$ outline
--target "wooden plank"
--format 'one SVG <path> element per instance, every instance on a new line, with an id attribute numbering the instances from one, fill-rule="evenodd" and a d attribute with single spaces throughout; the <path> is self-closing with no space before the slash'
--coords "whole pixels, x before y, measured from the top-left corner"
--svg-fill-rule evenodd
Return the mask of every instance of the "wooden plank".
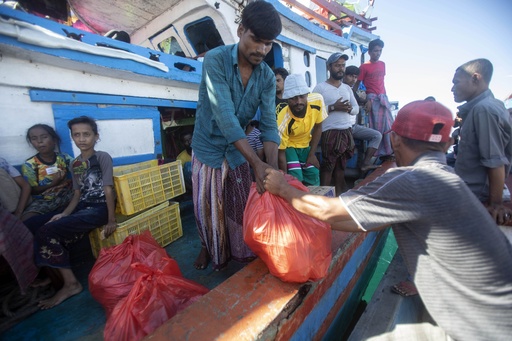
<path id="1" fill-rule="evenodd" d="M 325 17 L 319 14 L 307 7 L 295 0 L 285 0 L 283 1 L 299 9 L 306 14 L 325 25 L 330 29 L 335 30 L 340 30 L 341 33 L 341 26 Z"/>
<path id="2" fill-rule="evenodd" d="M 372 20 L 364 17 L 350 10 L 333 0 L 312 0 L 310 1 L 325 9 L 331 14 L 338 18 L 342 17 L 341 12 L 347 15 L 357 22 L 358 20 L 361 24 L 371 26 Z"/>

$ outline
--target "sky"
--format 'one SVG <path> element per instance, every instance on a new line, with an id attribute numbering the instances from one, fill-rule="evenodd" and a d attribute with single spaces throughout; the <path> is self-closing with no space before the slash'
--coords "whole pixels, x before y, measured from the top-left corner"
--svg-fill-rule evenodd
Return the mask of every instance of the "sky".
<path id="1" fill-rule="evenodd" d="M 386 63 L 385 87 L 390 101 L 399 101 L 400 108 L 413 100 L 422 99 L 428 96 L 434 96 L 436 100 L 448 107 L 455 114 L 458 104 L 454 102 L 451 90 L 453 75 L 457 67 L 468 61 L 479 58 L 489 59 L 493 64 L 495 70 L 489 87 L 497 99 L 505 100 L 512 92 L 512 0 L 490 0 L 486 1 L 462 0 L 375 0 L 375 5 L 371 16 L 379 19 L 373 23 L 377 28 L 374 32 L 384 41 L 385 45 L 380 59 Z"/>

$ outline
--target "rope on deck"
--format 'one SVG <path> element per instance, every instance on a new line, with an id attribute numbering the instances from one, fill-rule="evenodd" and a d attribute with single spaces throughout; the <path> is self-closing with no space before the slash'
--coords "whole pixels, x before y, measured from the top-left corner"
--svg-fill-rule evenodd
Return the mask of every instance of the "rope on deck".
<path id="1" fill-rule="evenodd" d="M 2 333 L 27 317 L 39 310 L 38 302 L 42 300 L 50 297 L 55 294 L 55 290 L 51 284 L 43 287 L 30 287 L 26 290 L 26 294 L 22 295 L 16 280 L 0 284 L 0 304 L 1 308 L 0 313 L 0 333 Z"/>

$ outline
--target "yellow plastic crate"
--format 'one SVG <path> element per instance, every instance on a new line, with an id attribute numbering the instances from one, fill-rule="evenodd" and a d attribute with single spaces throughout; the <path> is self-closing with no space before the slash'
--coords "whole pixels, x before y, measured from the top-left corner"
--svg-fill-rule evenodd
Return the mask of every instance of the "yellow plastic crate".
<path id="1" fill-rule="evenodd" d="M 121 166 L 117 166 L 113 168 L 113 174 L 114 176 L 118 176 L 148 168 L 158 166 L 158 160 L 154 159 L 154 160 L 145 161 L 143 162 L 125 165 Z"/>
<path id="2" fill-rule="evenodd" d="M 139 212 L 185 193 L 183 173 L 181 162 L 179 160 L 174 162 L 139 170 L 114 177 L 114 183 L 117 196 L 117 203 L 116 212 L 125 215 L 130 215 Z"/>
<path id="3" fill-rule="evenodd" d="M 89 236 L 92 252 L 96 259 L 101 249 L 107 247 L 117 245 L 123 242 L 125 238 L 129 235 L 139 234 L 148 229 L 160 246 L 164 247 L 179 238 L 183 235 L 179 206 L 179 203 L 173 202 L 170 203 L 166 202 L 133 217 L 125 217 L 126 221 L 119 223 L 116 230 L 109 238 L 103 239 L 101 237 L 102 228 L 97 228 L 90 232 Z"/>

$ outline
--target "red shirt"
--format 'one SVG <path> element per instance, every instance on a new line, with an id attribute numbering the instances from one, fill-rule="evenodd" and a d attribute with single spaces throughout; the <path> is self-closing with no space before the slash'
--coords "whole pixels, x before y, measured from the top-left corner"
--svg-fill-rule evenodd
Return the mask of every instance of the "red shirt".
<path id="1" fill-rule="evenodd" d="M 378 95 L 382 94 L 386 94 L 384 83 L 385 69 L 385 63 L 381 61 L 373 62 L 369 61 L 361 65 L 358 80 L 362 81 L 366 88 L 367 94 L 373 93 Z"/>

